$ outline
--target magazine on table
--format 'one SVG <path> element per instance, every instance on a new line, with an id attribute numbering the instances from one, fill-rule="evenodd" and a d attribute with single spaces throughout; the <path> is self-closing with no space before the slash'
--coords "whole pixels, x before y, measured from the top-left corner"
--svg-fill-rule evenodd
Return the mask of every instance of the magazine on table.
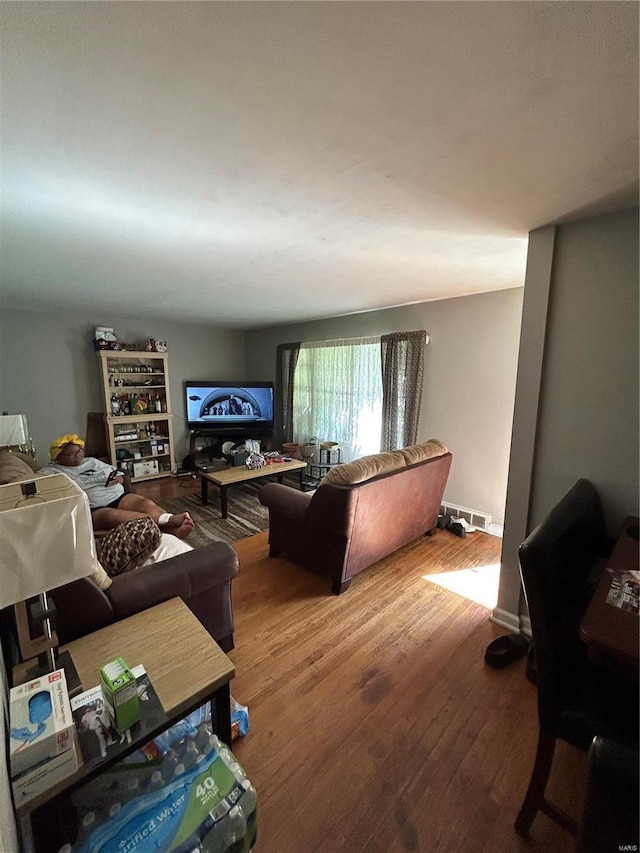
<path id="1" fill-rule="evenodd" d="M 614 572 L 606 600 L 607 603 L 618 608 L 638 614 L 640 610 L 640 571 L 631 570 Z"/>
<path id="2" fill-rule="evenodd" d="M 119 735 L 113 726 L 102 693 L 101 687 L 98 685 L 74 697 L 70 701 L 84 763 L 89 766 L 123 753 L 131 743 L 145 738 L 145 733 L 150 732 L 168 719 L 163 707 L 143 665 L 131 668 L 135 676 L 139 702 L 140 718 L 131 728 Z M 160 753 L 154 755 L 153 742 L 142 749 L 148 748 L 149 754 L 144 754 L 147 761 L 159 760 Z"/>

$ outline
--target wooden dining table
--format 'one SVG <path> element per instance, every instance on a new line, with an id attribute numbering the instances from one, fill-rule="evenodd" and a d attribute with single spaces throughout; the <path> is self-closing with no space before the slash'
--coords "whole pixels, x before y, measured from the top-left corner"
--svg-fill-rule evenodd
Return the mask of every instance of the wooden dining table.
<path id="1" fill-rule="evenodd" d="M 623 607 L 607 602 L 613 581 L 623 573 L 640 570 L 640 543 L 638 536 L 640 518 L 630 515 L 625 520 L 592 599 L 580 625 L 579 634 L 588 647 L 589 660 L 595 664 L 606 667 L 638 681 L 639 667 L 639 637 L 640 615 L 629 607 Z"/>

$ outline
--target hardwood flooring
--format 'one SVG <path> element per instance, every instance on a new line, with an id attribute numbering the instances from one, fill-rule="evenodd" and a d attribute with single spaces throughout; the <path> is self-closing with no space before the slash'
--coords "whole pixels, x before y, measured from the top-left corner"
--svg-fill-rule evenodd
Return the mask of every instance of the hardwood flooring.
<path id="1" fill-rule="evenodd" d="M 283 558 L 268 559 L 267 532 L 236 542 L 242 568 L 233 588 L 236 648 L 230 655 L 238 671 L 230 692 L 250 710 L 250 732 L 233 747 L 258 792 L 259 853 L 377 853 L 473 851 L 477 853 L 524 852 L 564 853 L 574 849 L 574 839 L 543 815 L 536 817 L 529 840 L 522 839 L 512 827 L 531 774 L 537 735 L 536 688 L 524 676 L 524 659 L 501 671 L 485 666 L 483 656 L 487 644 L 505 630 L 489 621 L 490 610 L 423 577 L 499 563 L 501 540 L 478 532 L 462 540 L 445 531 L 417 541 L 357 576 L 343 596 L 331 595 L 330 582 Z M 578 752 L 560 743 L 550 789 L 554 799 L 576 817 L 580 816 L 584 782 L 584 757 Z"/>

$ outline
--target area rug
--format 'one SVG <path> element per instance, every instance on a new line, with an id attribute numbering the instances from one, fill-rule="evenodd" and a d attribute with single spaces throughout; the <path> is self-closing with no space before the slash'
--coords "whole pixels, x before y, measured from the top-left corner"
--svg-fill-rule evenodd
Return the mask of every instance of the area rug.
<path id="1" fill-rule="evenodd" d="M 217 541 L 231 543 L 264 530 L 268 528 L 268 510 L 259 501 L 258 494 L 263 484 L 242 484 L 227 491 L 228 505 L 228 519 L 221 518 L 219 493 L 215 487 L 209 487 L 209 502 L 207 506 L 202 506 L 200 492 L 191 492 L 180 497 L 162 500 L 163 508 L 172 513 L 189 512 L 195 523 L 195 528 L 186 541 L 196 549 Z"/>

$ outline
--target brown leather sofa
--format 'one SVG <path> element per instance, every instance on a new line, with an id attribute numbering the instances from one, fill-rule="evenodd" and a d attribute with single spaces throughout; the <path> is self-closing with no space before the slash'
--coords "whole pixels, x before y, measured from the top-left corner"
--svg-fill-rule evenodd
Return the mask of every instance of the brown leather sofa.
<path id="1" fill-rule="evenodd" d="M 314 571 L 331 576 L 333 593 L 339 594 L 348 588 L 354 575 L 423 534 L 433 534 L 437 527 L 438 516 L 453 456 L 440 441 L 433 439 L 425 443 L 394 451 L 374 455 L 333 467 L 322 480 L 314 493 L 304 493 L 284 485 L 269 483 L 260 490 L 260 502 L 269 508 L 269 555 L 278 557 L 282 552 Z"/>
<path id="2" fill-rule="evenodd" d="M 65 643 L 174 597 L 180 597 L 225 652 L 234 648 L 234 625 L 231 592 L 231 584 L 239 570 L 238 555 L 230 545 L 219 542 L 115 576 L 107 589 L 102 589 L 90 576 L 51 590 L 50 595 L 57 610 L 56 625 L 59 641 Z M 40 466 L 25 454 L 0 452 L 0 485 L 34 477 Z"/>

